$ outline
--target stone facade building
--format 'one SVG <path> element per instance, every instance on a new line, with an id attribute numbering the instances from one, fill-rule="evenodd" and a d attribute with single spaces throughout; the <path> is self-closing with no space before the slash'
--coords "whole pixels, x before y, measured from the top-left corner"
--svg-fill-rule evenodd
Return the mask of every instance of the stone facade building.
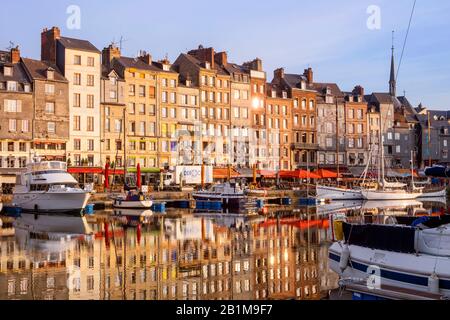
<path id="1" fill-rule="evenodd" d="M 15 175 L 21 171 L 27 164 L 31 151 L 33 134 L 33 115 L 34 101 L 32 83 L 28 76 L 20 57 L 20 52 L 18 48 L 13 48 L 8 52 L 4 51 L 0 51 L 0 182 L 5 188 L 9 185 L 14 185 L 16 180 Z"/>
<path id="2" fill-rule="evenodd" d="M 45 160 L 67 161 L 66 147 L 69 142 L 70 134 L 69 129 L 70 121 L 69 103 L 68 99 L 69 85 L 67 80 L 61 73 L 56 65 L 50 62 L 46 62 L 24 58 L 22 61 L 29 78 L 33 83 L 34 102 L 33 133 L 33 151 Z"/>
<path id="3" fill-rule="evenodd" d="M 317 92 L 317 129 L 319 149 L 318 150 L 318 164 L 320 168 L 337 168 L 337 159 L 340 165 L 346 165 L 346 160 L 345 135 L 346 131 L 345 122 L 345 107 L 344 94 L 340 89 L 337 84 L 331 83 L 314 83 L 314 87 Z M 336 158 L 339 151 L 338 159 Z M 337 143 L 339 143 L 339 150 L 337 144 Z"/>

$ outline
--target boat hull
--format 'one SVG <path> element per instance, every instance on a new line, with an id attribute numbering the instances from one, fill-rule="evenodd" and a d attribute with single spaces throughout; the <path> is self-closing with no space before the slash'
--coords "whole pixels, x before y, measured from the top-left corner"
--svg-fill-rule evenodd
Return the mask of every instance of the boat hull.
<path id="1" fill-rule="evenodd" d="M 53 214 L 67 214 L 80 215 L 87 204 L 91 195 L 86 192 L 51 192 L 35 193 L 32 192 L 28 193 L 15 193 L 13 199 L 14 205 L 21 208 L 23 213 Z"/>
<path id="2" fill-rule="evenodd" d="M 317 198 L 319 199 L 336 200 L 362 200 L 364 199 L 362 195 L 360 190 L 356 190 L 340 188 L 323 186 L 317 186 L 316 189 Z"/>
<path id="3" fill-rule="evenodd" d="M 87 222 L 85 217 L 78 216 L 58 215 L 41 215 L 22 213 L 20 217 L 14 222 L 14 228 L 25 230 L 28 232 L 41 233 L 51 233 L 84 234 L 90 234 L 92 231 Z"/>
<path id="4" fill-rule="evenodd" d="M 149 209 L 153 206 L 153 201 L 149 200 L 135 201 L 128 201 L 119 199 L 115 199 L 113 203 L 113 207 L 119 209 L 137 209 L 135 210 L 142 209 Z"/>
<path id="5" fill-rule="evenodd" d="M 422 193 L 416 192 L 405 192 L 399 191 L 401 192 L 387 191 L 365 190 L 362 191 L 362 196 L 363 196 L 365 200 L 373 201 L 374 200 L 413 200 L 418 198 L 421 197 Z"/>
<path id="6" fill-rule="evenodd" d="M 419 197 L 422 198 L 439 198 L 446 197 L 447 195 L 447 190 L 445 189 L 442 190 L 434 192 L 422 192 Z"/>
<path id="7" fill-rule="evenodd" d="M 350 259 L 347 268 L 342 272 L 339 266 L 343 246 L 339 243 L 334 243 L 329 250 L 329 256 L 330 268 L 335 272 L 340 274 L 341 278 L 363 279 L 367 279 L 369 275 L 368 271 L 379 270 L 381 286 L 391 286 L 399 288 L 413 290 L 425 293 L 430 293 L 428 285 L 428 279 L 435 271 L 440 281 L 440 294 L 446 296 L 450 296 L 450 258 L 422 254 L 418 255 L 393 252 L 381 250 L 377 250 L 356 246 L 349 246 L 350 250 Z"/>

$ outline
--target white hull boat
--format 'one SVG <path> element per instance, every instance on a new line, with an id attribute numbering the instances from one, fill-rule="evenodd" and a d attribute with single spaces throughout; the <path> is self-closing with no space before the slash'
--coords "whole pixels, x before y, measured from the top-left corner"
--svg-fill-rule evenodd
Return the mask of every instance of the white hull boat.
<path id="1" fill-rule="evenodd" d="M 235 185 L 234 186 L 229 183 L 214 185 L 211 190 L 204 190 L 197 192 L 193 194 L 193 198 L 197 201 L 207 201 L 222 202 L 224 207 L 238 207 L 241 205 L 242 201 L 248 199 L 243 190 L 239 186 Z"/>
<path id="2" fill-rule="evenodd" d="M 362 200 L 364 199 L 362 195 L 360 190 L 356 189 L 348 189 L 335 187 L 321 186 L 316 186 L 316 194 L 318 199 L 335 200 Z"/>
<path id="3" fill-rule="evenodd" d="M 21 214 L 21 216 L 15 220 L 14 225 L 15 228 L 35 233 L 57 233 L 78 234 L 83 235 L 92 233 L 92 230 L 89 226 L 85 217 L 78 216 L 56 215 L 47 215 L 25 214 Z"/>
<path id="4" fill-rule="evenodd" d="M 113 207 L 119 209 L 137 209 L 135 210 L 142 209 L 149 209 L 153 206 L 153 201 L 151 200 L 128 200 L 121 198 L 116 198 L 113 203 Z"/>
<path id="5" fill-rule="evenodd" d="M 427 295 L 444 298 L 450 297 L 450 224 L 427 229 L 425 220 L 416 222 L 424 229 L 404 226 L 359 225 L 344 225 L 344 232 L 345 241 L 336 242 L 329 248 L 329 259 L 331 269 L 340 275 L 341 279 L 363 282 L 371 280 L 365 284 L 372 284 L 378 289 L 385 287 L 401 289 L 396 291 L 400 294 L 407 292 L 417 292 Z"/>
<path id="6" fill-rule="evenodd" d="M 362 195 L 365 199 L 370 201 L 377 200 L 383 200 L 381 201 L 390 200 L 413 200 L 418 198 L 423 194 L 420 192 L 410 192 L 403 190 L 362 190 Z"/>
<path id="7" fill-rule="evenodd" d="M 27 171 L 21 175 L 17 177 L 17 182 L 13 194 L 13 205 L 22 208 L 22 212 L 29 213 L 29 212 L 41 214 L 65 214 L 79 216 L 88 203 L 91 193 L 78 187 L 77 182 L 67 171 L 67 163 L 54 161 L 48 162 L 41 162 L 39 158 L 35 157 L 34 162 L 27 165 Z"/>

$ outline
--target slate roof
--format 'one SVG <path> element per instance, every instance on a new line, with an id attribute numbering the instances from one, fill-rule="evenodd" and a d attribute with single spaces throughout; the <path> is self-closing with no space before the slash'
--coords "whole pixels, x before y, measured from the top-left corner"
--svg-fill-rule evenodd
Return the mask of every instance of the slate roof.
<path id="1" fill-rule="evenodd" d="M 185 57 L 188 61 L 194 64 L 199 68 L 204 68 L 204 62 L 201 61 L 192 55 L 184 53 L 182 53 L 181 56 Z M 211 70 L 215 70 L 220 75 L 229 75 L 229 73 L 223 68 L 216 63 L 214 63 L 214 68 Z"/>
<path id="2" fill-rule="evenodd" d="M 75 39 L 73 38 L 62 37 L 57 41 L 67 49 L 71 49 L 85 51 L 99 53 L 101 53 L 93 44 L 86 40 Z"/>
<path id="3" fill-rule="evenodd" d="M 157 72 L 161 71 L 161 69 L 153 65 L 154 64 L 150 65 L 137 58 L 123 57 L 119 57 L 121 58 L 115 58 L 115 61 L 121 65 L 126 68 L 134 68 L 140 70 L 154 71 Z"/>
<path id="4" fill-rule="evenodd" d="M 6 61 L 0 61 L 1 72 L 0 73 L 0 81 L 15 81 L 19 83 L 26 84 L 30 84 L 31 82 L 27 75 L 27 74 L 23 67 L 22 63 L 13 63 L 15 64 L 10 63 L 9 52 L 4 51 L 0 51 L 0 55 L 5 55 Z M 4 65 L 5 66 L 9 66 L 13 68 L 13 75 L 11 76 L 5 76 L 3 70 Z"/>
<path id="5" fill-rule="evenodd" d="M 54 71 L 54 80 L 64 82 L 68 82 L 56 65 L 52 63 L 43 61 L 30 59 L 26 58 L 22 58 L 23 63 L 31 78 L 37 80 L 47 80 L 47 70 L 51 67 Z"/>

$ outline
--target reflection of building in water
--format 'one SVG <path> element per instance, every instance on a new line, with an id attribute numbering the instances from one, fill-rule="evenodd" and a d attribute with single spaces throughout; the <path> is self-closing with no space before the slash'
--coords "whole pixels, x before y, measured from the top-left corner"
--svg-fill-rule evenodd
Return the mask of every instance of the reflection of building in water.
<path id="1" fill-rule="evenodd" d="M 42 300 L 64 300 L 68 299 L 66 268 L 65 256 L 59 254 L 49 253 L 45 255 L 30 256 L 25 248 L 20 244 L 15 242 L 14 237 L 0 240 L 0 300 L 16 300 L 14 299 L 29 300 L 33 299 Z"/>
<path id="2" fill-rule="evenodd" d="M 78 241 L 58 254 L 52 253 L 47 255 L 35 248 L 18 249 L 13 239 L 1 243 L 0 297 L 7 299 L 137 299 L 142 300 L 169 299 L 189 300 L 200 299 L 316 299 L 321 297 L 320 291 L 332 288 L 335 281 L 327 266 L 327 229 L 319 225 L 303 229 L 298 220 L 283 220 L 258 224 L 247 223 L 231 229 L 215 224 L 206 219 L 187 218 L 178 220 L 163 220 L 156 225 L 144 226 L 140 229 L 132 228 L 124 229 L 117 225 L 109 224 L 107 238 L 104 225 L 98 225 L 95 229 L 100 231 L 94 241 Z M 35 283 L 32 293 L 30 284 Z"/>

